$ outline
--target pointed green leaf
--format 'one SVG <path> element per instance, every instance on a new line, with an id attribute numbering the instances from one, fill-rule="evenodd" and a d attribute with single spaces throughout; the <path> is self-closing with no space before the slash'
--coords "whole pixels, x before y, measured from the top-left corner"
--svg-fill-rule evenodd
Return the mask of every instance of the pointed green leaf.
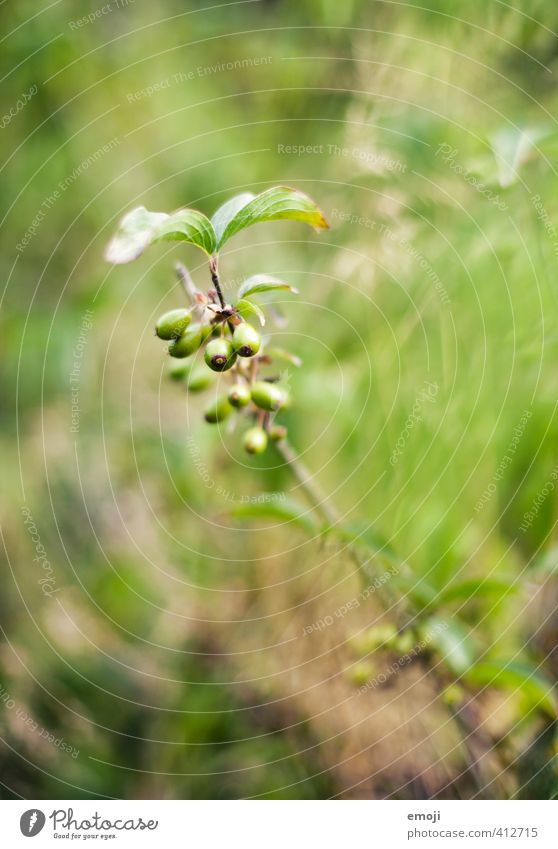
<path id="1" fill-rule="evenodd" d="M 182 240 L 197 246 L 210 255 L 214 252 L 216 240 L 212 225 L 205 215 L 193 209 L 182 209 L 170 215 L 165 213 L 149 212 L 145 207 L 141 206 L 126 214 L 121 221 L 117 231 L 109 243 L 105 252 L 105 259 L 114 264 L 121 264 L 129 262 L 139 257 L 150 244 L 163 240 Z"/>
<path id="2" fill-rule="evenodd" d="M 150 212 L 141 205 L 125 215 L 121 220 L 116 233 L 112 238 L 105 251 L 104 257 L 108 262 L 116 264 L 126 263 L 137 258 L 152 240 L 152 232 L 168 218 L 168 214 L 164 213 Z"/>
<path id="3" fill-rule="evenodd" d="M 263 310 L 256 304 L 246 299 L 240 299 L 236 305 L 236 309 L 241 317 L 248 320 L 255 315 L 259 319 L 261 326 L 265 326 L 265 316 Z"/>
<path id="4" fill-rule="evenodd" d="M 436 604 L 440 605 L 455 601 L 466 602 L 470 600 L 476 600 L 488 598 L 501 598 L 507 594 L 516 592 L 517 588 L 512 583 L 497 579 L 478 579 L 474 578 L 451 585 L 436 596 Z"/>
<path id="5" fill-rule="evenodd" d="M 430 617 L 419 629 L 421 639 L 435 649 L 454 674 L 461 675 L 471 668 L 474 662 L 476 652 L 474 644 L 467 627 L 455 617 L 448 621 L 443 620 L 436 617 Z"/>
<path id="6" fill-rule="evenodd" d="M 540 576 L 556 574 L 558 571 L 558 547 L 554 546 L 539 557 L 535 559 L 532 565 L 531 570 L 534 575 Z"/>
<path id="7" fill-rule="evenodd" d="M 556 715 L 556 698 L 552 685 L 539 672 L 535 667 L 527 663 L 501 660 L 495 660 L 476 664 L 469 669 L 465 677 L 468 684 L 476 686 L 490 686 L 515 691 L 520 691 L 527 696 L 533 707 L 537 707 L 554 716 Z"/>
<path id="8" fill-rule="evenodd" d="M 275 220 L 298 220 L 306 223 L 318 230 L 329 226 L 320 210 L 311 198 L 299 191 L 288 187 L 280 187 L 269 189 L 254 197 L 247 194 L 234 198 L 218 210 L 214 219 L 218 216 L 216 224 L 221 234 L 217 241 L 217 251 L 232 236 L 247 226 L 257 223 Z"/>
<path id="9" fill-rule="evenodd" d="M 216 242 L 219 246 L 224 233 L 228 225 L 240 210 L 250 201 L 254 199 L 255 195 L 248 192 L 237 195 L 226 202 L 214 213 L 211 220 L 216 236 Z"/>
<path id="10" fill-rule="evenodd" d="M 216 237 L 211 222 L 203 213 L 192 209 L 184 209 L 171 214 L 167 221 L 158 226 L 154 235 L 154 241 L 167 240 L 181 240 L 197 246 L 210 256 L 215 250 Z"/>
<path id="11" fill-rule="evenodd" d="M 358 545 L 362 546 L 373 554 L 383 557 L 387 560 L 400 566 L 404 564 L 391 547 L 386 539 L 372 526 L 364 521 L 351 521 L 335 527 L 332 532 L 345 542 L 354 545 Z"/>
<path id="12" fill-rule="evenodd" d="M 498 178 L 500 185 L 505 188 L 514 184 L 519 180 L 519 172 L 521 168 L 535 153 L 537 143 L 552 132 L 552 128 L 544 126 L 534 126 L 525 128 L 511 127 L 505 127 L 493 134 L 489 140 L 496 161 Z"/>
<path id="13" fill-rule="evenodd" d="M 253 275 L 242 283 L 238 291 L 238 298 L 243 298 L 268 291 L 275 290 L 287 290 L 298 295 L 298 290 L 286 282 L 267 274 L 260 274 L 258 275 Z"/>
<path id="14" fill-rule="evenodd" d="M 273 359 L 279 359 L 288 363 L 296 367 L 302 366 L 302 360 L 297 356 L 279 347 L 266 347 L 265 354 Z"/>
<path id="15" fill-rule="evenodd" d="M 276 493 L 263 493 L 254 501 L 237 504 L 232 511 L 232 515 L 237 518 L 264 518 L 277 519 L 283 522 L 291 522 L 301 528 L 309 535 L 314 536 L 320 534 L 320 526 L 309 516 L 309 509 L 302 503 L 288 497 L 278 498 Z"/>

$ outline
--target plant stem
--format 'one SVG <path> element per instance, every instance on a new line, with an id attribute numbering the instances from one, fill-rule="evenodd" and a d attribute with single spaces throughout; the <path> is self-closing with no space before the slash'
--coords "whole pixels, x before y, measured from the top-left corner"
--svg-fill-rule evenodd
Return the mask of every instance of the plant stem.
<path id="1" fill-rule="evenodd" d="M 459 707 L 449 710 L 450 715 L 461 733 L 466 753 L 469 759 L 468 767 L 477 780 L 481 798 L 494 798 L 489 788 L 494 783 L 505 795 L 505 775 L 498 756 L 489 737 L 482 732 L 478 723 L 462 705 L 470 700 L 467 695 Z M 315 509 L 319 512 L 331 528 L 340 525 L 340 516 L 316 484 L 312 475 L 288 441 L 284 439 L 275 443 L 276 449 L 298 482 Z M 392 592 L 387 591 L 387 602 L 400 632 L 405 631 L 414 625 L 417 617 L 410 609 L 406 596 L 396 600 Z M 423 662 L 434 685 L 436 692 L 440 694 L 447 685 L 446 677 L 426 655 Z M 363 565 L 357 546 L 349 542 L 346 548 L 361 569 Z M 387 590 L 387 584 L 382 590 Z"/>
<path id="2" fill-rule="evenodd" d="M 221 288 L 218 274 L 217 269 L 217 259 L 214 257 L 212 257 L 209 264 L 212 282 L 217 293 L 221 307 L 221 308 L 225 309 L 225 300 Z"/>
<path id="3" fill-rule="evenodd" d="M 340 521 L 337 512 L 329 502 L 316 483 L 311 473 L 298 456 L 290 444 L 285 440 L 279 440 L 275 445 L 276 449 L 290 469 L 314 507 L 322 516 L 331 527 L 335 525 Z"/>
<path id="4" fill-rule="evenodd" d="M 494 741 L 482 728 L 471 698 L 466 695 L 458 706 L 448 708 L 462 735 L 464 748 L 470 760 L 470 770 L 478 785 L 479 789 L 478 795 L 481 799 L 502 798 L 510 797 L 512 790 L 508 774 L 504 768 L 500 755 L 495 749 Z M 435 673 L 434 681 L 438 680 L 438 684 L 443 678 Z M 490 789 L 493 784 L 496 788 L 496 792 Z"/>
<path id="5" fill-rule="evenodd" d="M 310 471 L 300 459 L 294 449 L 285 438 L 275 443 L 276 448 L 305 493 L 312 505 L 326 522 L 329 529 L 335 529 L 336 525 L 341 531 L 341 519 L 336 509 L 328 500 L 316 483 Z M 402 605 L 398 603 L 386 585 L 382 589 L 386 596 L 389 608 L 393 610 L 397 624 L 401 631 L 405 630 L 413 618 L 410 614 L 404 615 L 400 609 Z M 351 542 L 347 542 L 346 548 L 360 570 L 363 570 L 364 566 L 358 547 Z"/>

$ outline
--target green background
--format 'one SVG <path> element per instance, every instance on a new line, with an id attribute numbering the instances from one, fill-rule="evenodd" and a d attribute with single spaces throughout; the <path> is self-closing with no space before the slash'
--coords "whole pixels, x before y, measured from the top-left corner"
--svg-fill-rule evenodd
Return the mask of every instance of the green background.
<path id="1" fill-rule="evenodd" d="M 219 266 L 229 298 L 238 281 L 260 270 L 286 278 L 301 294 L 275 298 L 289 324 L 269 327 L 276 341 L 301 356 L 305 365 L 288 373 L 295 404 L 284 417 L 294 444 L 346 521 L 365 521 L 410 565 L 416 610 L 464 579 L 489 579 L 496 594 L 447 602 L 438 615 L 461 624 L 464 650 L 476 659 L 520 658 L 554 682 L 558 669 L 552 547 L 556 517 L 557 397 L 556 197 L 558 9 L 553 1 L 409 4 L 315 0 L 234 3 L 212 7 L 166 0 L 91 7 L 66 0 L 42 8 L 25 1 L 3 5 L 3 116 L 35 85 L 37 93 L 2 127 L 2 288 L 0 436 L 4 573 L 0 595 L 0 779 L 4 798 L 148 797 L 175 798 L 471 797 L 479 790 L 438 689 L 420 661 L 403 669 L 385 686 L 359 696 L 353 636 L 372 624 L 391 620 L 375 597 L 344 615 L 334 614 L 362 589 L 352 559 L 275 517 L 235 518 L 234 507 L 267 491 L 305 501 L 272 449 L 256 461 L 242 454 L 241 434 L 203 425 L 203 402 L 166 381 L 164 349 L 152 333 L 158 314 L 183 302 L 171 267 L 181 258 L 201 288 L 210 285 L 203 254 L 175 243 L 152 248 L 137 263 L 110 269 L 101 256 L 121 214 L 140 203 L 155 211 L 194 206 L 209 214 L 232 194 L 283 184 L 296 186 L 316 199 L 332 226 L 322 234 L 295 223 L 262 224 L 239 234 L 224 247 Z M 478 694 L 471 709 L 485 732 L 501 743 L 509 769 L 505 793 L 517 793 L 534 758 L 533 775 L 548 777 L 554 730 L 520 690 L 495 688 Z M 47 597 L 24 509 L 28 509 L 49 562 L 56 592 Z M 367 675 L 387 669 L 393 658 L 381 650 L 367 660 Z M 547 493 L 525 532 L 519 526 L 545 486 Z M 553 775 L 524 793 L 553 795 Z M 328 615 L 334 622 L 303 637 L 304 629 Z M 435 399 L 417 401 L 430 383 Z"/>

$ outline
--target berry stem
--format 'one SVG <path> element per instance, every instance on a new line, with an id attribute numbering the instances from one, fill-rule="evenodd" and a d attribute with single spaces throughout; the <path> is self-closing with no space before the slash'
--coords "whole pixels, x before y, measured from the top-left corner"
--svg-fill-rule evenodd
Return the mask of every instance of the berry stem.
<path id="1" fill-rule="evenodd" d="M 217 269 L 217 258 L 213 256 L 210 260 L 209 265 L 212 282 L 219 299 L 220 304 L 222 309 L 226 308 L 225 307 L 225 300 L 221 288 L 218 274 Z"/>

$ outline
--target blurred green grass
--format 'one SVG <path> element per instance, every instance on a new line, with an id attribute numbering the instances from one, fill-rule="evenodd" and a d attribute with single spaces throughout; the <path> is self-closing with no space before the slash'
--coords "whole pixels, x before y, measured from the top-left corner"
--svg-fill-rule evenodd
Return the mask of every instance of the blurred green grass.
<path id="1" fill-rule="evenodd" d="M 322 602 L 311 576 L 327 568 L 329 609 L 350 597 L 353 579 L 343 558 L 320 568 L 321 550 L 286 527 L 269 531 L 230 522 L 230 504 L 263 491 L 291 492 L 289 475 L 269 457 L 245 464 L 236 433 L 226 443 L 202 426 L 200 405 L 169 387 L 152 329 L 156 315 L 181 299 L 171 263 L 182 257 L 200 286 L 208 284 L 206 269 L 191 250 L 168 245 L 115 272 L 102 263 L 101 250 L 121 213 L 139 202 L 163 211 L 190 204 L 209 213 L 230 194 L 286 182 L 312 194 L 331 221 L 331 233 L 316 238 L 292 225 L 264 225 L 236 236 L 220 258 L 225 282 L 263 270 L 290 280 L 302 294 L 280 300 L 289 328 L 276 330 L 278 343 L 295 347 L 306 365 L 289 376 L 297 403 L 286 416 L 292 440 L 344 514 L 371 522 L 435 593 L 464 578 L 491 576 L 519 585 L 521 591 L 484 615 L 473 607 L 464 615 L 489 656 L 517 652 L 530 638 L 541 594 L 528 569 L 555 537 L 556 492 L 550 494 L 525 535 L 517 529 L 556 465 L 556 239 L 544 227 L 532 198 L 556 221 L 556 37 L 558 10 L 550 0 L 524 4 L 473 6 L 460 0 L 423 6 L 321 2 L 236 4 L 211 11 L 166 0 L 155 5 L 136 3 L 74 31 L 68 24 L 85 14 L 80 3 L 65 2 L 38 13 L 30 1 L 0 11 L 6 33 L 4 100 L 10 107 L 33 84 L 39 91 L 4 130 L 2 356 L 0 360 L 1 457 L 7 497 L 1 511 L 7 571 L 0 606 L 4 636 L 1 683 L 37 720 L 81 749 L 79 759 L 36 743 L 7 713 L 0 714 L 2 781 L 6 795 L 222 797 L 257 795 L 320 798 L 351 787 L 336 755 L 319 745 L 319 735 L 340 734 L 339 751 L 354 755 L 378 734 L 374 721 L 362 739 L 349 727 L 306 722 L 313 703 L 295 697 L 298 678 L 285 672 L 283 653 L 255 648 L 274 645 L 318 616 Z M 61 592 L 48 600 L 39 592 L 33 548 L 21 520 L 20 505 L 30 506 Z M 94 311 L 79 372 L 80 434 L 71 434 L 71 374 L 84 311 Z M 512 149 L 526 128 L 541 133 L 509 185 L 501 185 L 511 155 L 494 141 L 503 130 Z M 438 386 L 394 466 L 389 460 L 426 380 Z M 480 511 L 474 507 L 490 484 L 525 409 L 532 413 L 510 464 Z M 79 176 L 56 199 L 24 251 L 16 248 L 47 197 L 78 168 Z M 439 155 L 441 144 L 457 151 L 455 161 L 506 204 L 499 209 Z M 205 486 L 184 443 L 191 432 L 213 483 Z M 323 145 L 322 154 L 279 153 L 278 145 Z M 269 60 L 226 72 L 210 69 L 249 57 Z M 155 93 L 129 98 L 163 80 L 170 84 Z M 328 710 L 352 691 L 332 692 Z M 114 139 L 111 151 L 82 166 Z M 81 626 L 69 625 L 57 599 Z M 192 71 L 195 79 L 177 83 L 175 76 Z M 535 639 L 530 655 L 544 657 Z"/>

